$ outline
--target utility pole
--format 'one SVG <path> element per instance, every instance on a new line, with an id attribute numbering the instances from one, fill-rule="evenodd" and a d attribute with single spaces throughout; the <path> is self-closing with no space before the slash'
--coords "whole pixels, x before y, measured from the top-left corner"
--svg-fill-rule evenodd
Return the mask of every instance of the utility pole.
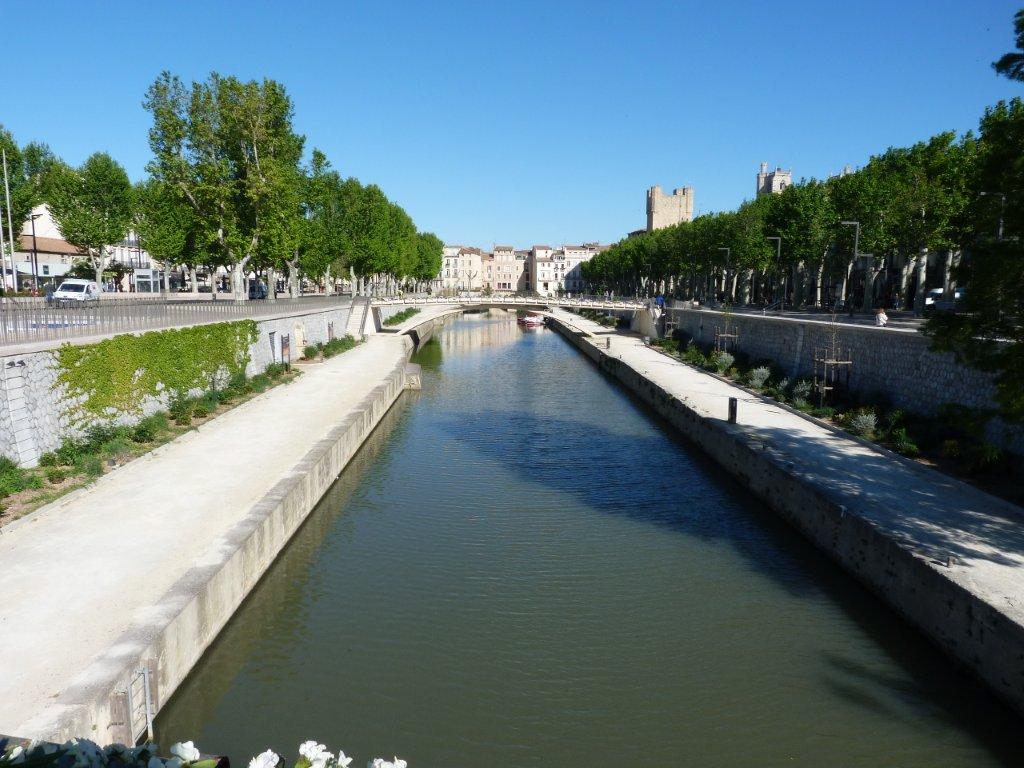
<path id="1" fill-rule="evenodd" d="M 15 241 L 11 215 L 11 207 L 9 186 L 8 179 L 8 172 L 5 149 L 1 149 L 0 154 L 2 160 L 4 176 L 4 186 L 7 212 L 8 234 L 11 245 L 11 257 L 13 289 L 16 293 L 19 287 L 18 283 L 17 268 L 15 262 Z M 2 221 L 0 221 L 0 227 L 2 227 Z"/>
<path id="2" fill-rule="evenodd" d="M 39 287 L 39 279 L 38 256 L 36 240 L 35 220 L 43 215 L 41 214 L 30 214 L 32 242 L 32 258 L 33 280 L 33 288 L 38 291 Z"/>

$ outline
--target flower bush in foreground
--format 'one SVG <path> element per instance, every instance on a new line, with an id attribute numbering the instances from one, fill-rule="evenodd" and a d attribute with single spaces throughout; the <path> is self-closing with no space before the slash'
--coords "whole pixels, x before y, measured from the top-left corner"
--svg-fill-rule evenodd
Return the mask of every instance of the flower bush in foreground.
<path id="1" fill-rule="evenodd" d="M 220 760 L 215 757 L 204 758 L 193 742 L 176 743 L 170 748 L 171 758 L 162 758 L 157 753 L 157 745 L 151 743 L 133 747 L 116 744 L 101 748 L 93 742 L 85 739 L 73 739 L 61 745 L 45 742 L 33 742 L 26 747 L 10 745 L 8 740 L 0 739 L 0 768 L 18 767 L 23 768 L 216 768 Z M 340 750 L 335 754 L 324 745 L 312 740 L 300 743 L 294 768 L 348 768 L 354 759 Z M 286 768 L 286 761 L 271 749 L 251 758 L 248 768 Z M 408 762 L 397 757 L 390 760 L 375 758 L 368 761 L 368 768 L 408 768 Z"/>

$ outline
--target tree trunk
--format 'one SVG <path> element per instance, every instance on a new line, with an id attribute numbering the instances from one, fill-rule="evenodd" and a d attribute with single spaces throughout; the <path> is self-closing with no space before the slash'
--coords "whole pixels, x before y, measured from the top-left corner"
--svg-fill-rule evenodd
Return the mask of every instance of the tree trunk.
<path id="1" fill-rule="evenodd" d="M 190 291 L 193 295 L 199 295 L 198 276 L 198 270 L 196 266 L 191 266 L 189 269 Z"/>
<path id="2" fill-rule="evenodd" d="M 298 267 L 298 255 L 296 252 L 294 260 L 285 260 L 285 264 L 287 269 L 287 290 L 289 298 L 298 298 L 300 294 Z"/>
<path id="3" fill-rule="evenodd" d="M 333 294 L 331 282 L 331 277 L 330 268 L 328 267 L 325 272 L 324 279 L 324 291 L 325 295 L 330 296 Z"/>
<path id="4" fill-rule="evenodd" d="M 267 273 L 267 301 L 276 302 L 276 271 L 273 266 L 268 266 Z"/>
<path id="5" fill-rule="evenodd" d="M 239 301 L 244 301 L 248 300 L 248 293 L 245 289 L 245 282 L 246 268 L 252 256 L 247 256 L 236 264 L 232 266 L 231 272 L 232 292 L 234 300 Z"/>
<path id="6" fill-rule="evenodd" d="M 822 306 L 822 283 L 824 278 L 825 258 L 823 257 L 819 262 L 816 270 L 815 281 L 814 306 L 818 307 Z"/>
<path id="7" fill-rule="evenodd" d="M 914 312 L 917 316 L 923 314 L 926 291 L 928 251 L 928 247 L 922 247 L 917 257 L 916 264 L 916 286 L 914 300 Z"/>
<path id="8" fill-rule="evenodd" d="M 945 253 L 945 258 L 943 264 L 943 290 L 944 298 L 947 298 L 951 288 L 952 282 L 952 271 L 954 260 L 954 253 L 953 249 L 947 249 Z"/>

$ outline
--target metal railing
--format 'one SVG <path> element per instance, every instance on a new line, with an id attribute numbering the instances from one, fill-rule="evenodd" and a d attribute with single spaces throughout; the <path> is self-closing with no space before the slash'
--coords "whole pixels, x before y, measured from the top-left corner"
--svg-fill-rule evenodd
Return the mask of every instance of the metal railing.
<path id="1" fill-rule="evenodd" d="M 315 295 L 291 299 L 236 301 L 229 299 L 207 300 L 125 299 L 106 299 L 102 301 L 61 303 L 42 299 L 0 299 L 0 352 L 9 345 L 126 333 L 244 319 L 256 319 L 295 313 L 343 308 L 351 304 L 351 296 L 336 296 Z"/>
<path id="2" fill-rule="evenodd" d="M 493 295 L 489 297 L 480 296 L 464 297 L 401 297 L 379 298 L 373 300 L 377 306 L 398 304 L 409 305 L 438 304 L 461 305 L 512 306 L 514 305 L 535 306 L 541 305 L 567 307 L 619 309 L 639 309 L 649 306 L 650 300 L 644 300 L 631 298 L 619 299 L 608 299 L 601 297 L 576 297 L 572 298 L 550 297 L 530 297 Z"/>

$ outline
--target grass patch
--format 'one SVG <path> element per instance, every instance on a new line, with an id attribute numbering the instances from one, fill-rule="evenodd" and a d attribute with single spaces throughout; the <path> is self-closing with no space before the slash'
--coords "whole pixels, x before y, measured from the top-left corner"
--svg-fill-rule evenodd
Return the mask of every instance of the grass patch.
<path id="1" fill-rule="evenodd" d="M 407 307 L 383 321 L 383 325 L 388 326 L 396 326 L 401 324 L 421 311 L 418 307 Z"/>

